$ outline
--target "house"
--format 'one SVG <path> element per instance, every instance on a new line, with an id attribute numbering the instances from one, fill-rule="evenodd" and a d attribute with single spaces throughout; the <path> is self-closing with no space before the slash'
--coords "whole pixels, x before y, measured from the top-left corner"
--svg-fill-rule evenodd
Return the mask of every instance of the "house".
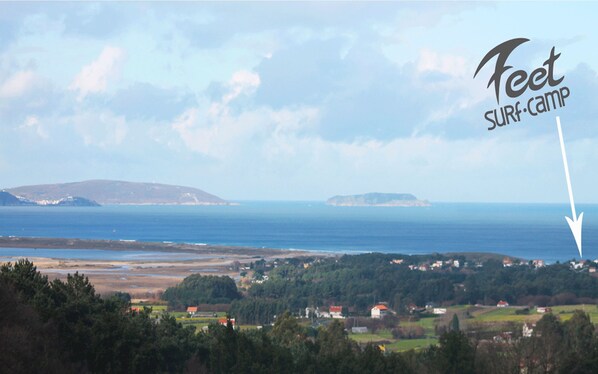
<path id="1" fill-rule="evenodd" d="M 389 262 L 392 264 L 402 264 L 404 261 L 404 259 L 394 259 Z"/>
<path id="2" fill-rule="evenodd" d="M 447 309 L 445 308 L 433 308 L 433 314 L 438 315 L 442 315 L 447 313 Z"/>
<path id="3" fill-rule="evenodd" d="M 513 262 L 510 258 L 506 257 L 503 260 L 503 267 L 509 267 L 513 266 Z"/>
<path id="4" fill-rule="evenodd" d="M 345 318 L 342 315 L 342 306 L 330 306 L 329 309 L 329 313 L 332 318 L 341 319 Z"/>
<path id="5" fill-rule="evenodd" d="M 533 333 L 533 328 L 534 330 L 535 325 L 526 323 L 525 322 L 522 328 L 522 337 L 527 338 L 531 337 Z"/>
<path id="6" fill-rule="evenodd" d="M 583 268 L 584 264 L 581 260 L 580 262 L 571 261 L 570 264 L 573 269 L 578 270 Z"/>
<path id="7" fill-rule="evenodd" d="M 434 261 L 436 262 L 432 263 L 431 268 L 442 268 L 443 264 L 443 261 Z"/>
<path id="8" fill-rule="evenodd" d="M 455 260 L 453 261 L 453 265 L 455 268 L 459 268 L 460 267 L 460 263 L 459 260 Z"/>
<path id="9" fill-rule="evenodd" d="M 505 301 L 501 300 L 497 303 L 496 307 L 497 306 L 498 308 L 502 308 L 509 307 L 509 303 Z"/>
<path id="10" fill-rule="evenodd" d="M 219 324 L 225 326 L 227 326 L 228 322 L 230 321 L 233 328 L 237 327 L 236 326 L 236 323 L 234 318 L 220 318 L 218 321 Z"/>
<path id="11" fill-rule="evenodd" d="M 196 306 L 191 306 L 187 307 L 187 313 L 188 313 L 190 317 L 194 317 L 197 313 L 198 311 L 198 307 Z"/>
<path id="12" fill-rule="evenodd" d="M 550 313 L 552 311 L 550 307 L 537 307 L 537 313 Z"/>
<path id="13" fill-rule="evenodd" d="M 138 313 L 143 311 L 143 307 L 131 307 L 130 310 L 134 312 L 138 312 Z"/>
<path id="14" fill-rule="evenodd" d="M 379 319 L 382 318 L 387 315 L 389 311 L 387 306 L 386 306 L 382 304 L 379 304 L 374 306 L 371 310 L 371 318 L 375 318 Z"/>
<path id="15" fill-rule="evenodd" d="M 544 260 L 538 259 L 532 261 L 532 265 L 537 268 L 546 266 Z"/>
<path id="16" fill-rule="evenodd" d="M 590 269 L 589 267 L 589 273 L 596 273 L 596 269 L 595 267 L 591 267 Z"/>
<path id="17" fill-rule="evenodd" d="M 359 334 L 368 333 L 368 328 L 366 327 L 352 327 L 351 332 L 355 334 Z"/>
<path id="18" fill-rule="evenodd" d="M 497 343 L 511 343 L 512 341 L 512 332 L 510 331 L 506 331 L 508 332 L 503 332 L 493 337 L 493 341 Z"/>

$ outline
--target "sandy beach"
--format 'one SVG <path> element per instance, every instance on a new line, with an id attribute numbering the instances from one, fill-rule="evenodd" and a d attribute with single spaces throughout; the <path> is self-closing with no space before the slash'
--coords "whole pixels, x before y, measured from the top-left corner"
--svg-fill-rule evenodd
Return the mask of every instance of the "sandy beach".
<path id="1" fill-rule="evenodd" d="M 311 256 L 331 256 L 325 253 L 257 248 L 169 243 L 158 243 L 71 239 L 0 237 L 0 248 L 75 249 L 97 249 L 115 251 L 163 252 L 173 257 L 171 261 L 163 256 L 155 260 L 146 258 L 138 260 L 80 259 L 41 257 L 26 257 L 37 266 L 38 270 L 52 279 L 56 278 L 63 279 L 76 272 L 85 274 L 95 286 L 97 292 L 104 294 L 116 291 L 129 292 L 133 298 L 155 298 L 165 289 L 178 283 L 187 276 L 194 274 L 211 275 L 227 275 L 239 280 L 239 272 L 238 268 L 262 258 L 268 261 L 287 258 Z M 0 262 L 15 261 L 15 257 L 0 257 Z M 185 260 L 177 259 L 176 254 L 186 253 Z"/>

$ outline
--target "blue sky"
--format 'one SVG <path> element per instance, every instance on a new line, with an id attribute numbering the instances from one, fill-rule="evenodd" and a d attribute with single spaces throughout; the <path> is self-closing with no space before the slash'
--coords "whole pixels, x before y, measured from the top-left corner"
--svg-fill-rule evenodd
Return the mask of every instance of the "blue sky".
<path id="1" fill-rule="evenodd" d="M 553 114 L 489 132 L 482 114 L 497 105 L 492 92 L 486 88 L 489 71 L 474 80 L 472 75 L 484 54 L 497 44 L 517 36 L 531 39 L 513 54 L 511 63 L 530 71 L 544 62 L 552 46 L 562 53 L 555 66 L 572 93 L 566 107 L 560 110 L 575 196 L 578 202 L 597 203 L 598 137 L 595 118 L 598 111 L 598 29 L 595 25 L 598 5 L 587 2 L 490 2 L 278 3 L 0 3 L 0 187 L 96 179 L 118 179 L 194 186 L 228 199 L 323 200 L 332 195 L 371 192 L 409 192 L 433 201 L 548 202 L 566 203 L 568 199 L 557 133 Z"/>

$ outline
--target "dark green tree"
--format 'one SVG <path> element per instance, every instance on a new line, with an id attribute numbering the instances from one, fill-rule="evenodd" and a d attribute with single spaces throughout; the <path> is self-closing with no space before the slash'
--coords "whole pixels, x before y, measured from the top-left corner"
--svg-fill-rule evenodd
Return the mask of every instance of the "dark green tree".
<path id="1" fill-rule="evenodd" d="M 460 325 L 458 316 L 455 314 L 453 314 L 453 316 L 449 326 L 449 330 L 452 331 L 460 331 Z"/>

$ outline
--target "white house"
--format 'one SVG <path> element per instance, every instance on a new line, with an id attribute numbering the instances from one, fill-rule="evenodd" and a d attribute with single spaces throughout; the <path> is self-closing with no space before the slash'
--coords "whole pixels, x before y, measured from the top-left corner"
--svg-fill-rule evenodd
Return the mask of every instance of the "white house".
<path id="1" fill-rule="evenodd" d="M 502 308 L 509 307 L 509 303 L 505 301 L 501 300 L 497 303 L 497 307 L 500 308 Z"/>
<path id="2" fill-rule="evenodd" d="M 535 325 L 524 323 L 522 330 L 522 337 L 527 338 L 531 337 L 533 333 L 533 330 Z"/>
<path id="3" fill-rule="evenodd" d="M 342 315 L 342 306 L 330 306 L 329 309 L 329 313 L 332 318 L 338 319 L 342 319 L 344 318 Z"/>
<path id="4" fill-rule="evenodd" d="M 371 310 L 371 318 L 375 318 L 379 319 L 387 315 L 389 311 L 387 306 L 380 304 L 374 306 Z"/>
<path id="5" fill-rule="evenodd" d="M 442 315 L 447 313 L 447 309 L 445 308 L 434 308 L 433 310 L 433 314 L 438 315 Z"/>

